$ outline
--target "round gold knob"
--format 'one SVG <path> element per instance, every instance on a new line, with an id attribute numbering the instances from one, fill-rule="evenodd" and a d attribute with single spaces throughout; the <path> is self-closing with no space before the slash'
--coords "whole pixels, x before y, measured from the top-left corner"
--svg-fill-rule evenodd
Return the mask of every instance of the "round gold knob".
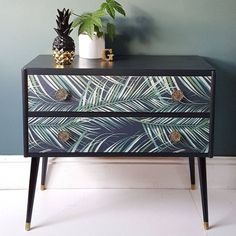
<path id="1" fill-rule="evenodd" d="M 55 97 L 57 101 L 64 101 L 68 99 L 69 98 L 69 94 L 68 91 L 62 88 L 60 89 L 58 89 L 55 93 Z"/>
<path id="2" fill-rule="evenodd" d="M 70 136 L 69 132 L 65 131 L 61 131 L 58 133 L 58 137 L 59 141 L 63 142 L 67 142 L 70 138 Z"/>
<path id="3" fill-rule="evenodd" d="M 175 101 L 180 102 L 184 97 L 184 95 L 182 91 L 180 90 L 175 90 L 172 94 L 172 99 Z"/>
<path id="4" fill-rule="evenodd" d="M 171 142 L 176 143 L 180 141 L 181 139 L 181 134 L 177 131 L 172 131 L 169 136 Z"/>

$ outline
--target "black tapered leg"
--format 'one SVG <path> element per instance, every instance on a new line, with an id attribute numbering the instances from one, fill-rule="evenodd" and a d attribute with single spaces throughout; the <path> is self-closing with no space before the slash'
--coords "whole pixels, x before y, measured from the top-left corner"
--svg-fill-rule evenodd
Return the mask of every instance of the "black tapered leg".
<path id="1" fill-rule="evenodd" d="M 208 213 L 208 209 L 207 184 L 206 166 L 206 158 L 202 158 L 198 157 L 199 176 L 199 177 L 201 193 L 202 206 L 203 214 L 204 228 L 207 230 L 209 228 Z"/>
<path id="2" fill-rule="evenodd" d="M 42 163 L 42 168 L 41 183 L 41 189 L 42 191 L 46 189 L 45 185 L 46 179 L 47 167 L 48 161 L 48 157 L 43 157 L 42 160 L 43 158 Z"/>
<path id="3" fill-rule="evenodd" d="M 193 157 L 189 157 L 189 165 L 190 173 L 191 187 L 192 190 L 195 190 L 195 158 Z"/>
<path id="4" fill-rule="evenodd" d="M 30 230 L 30 227 L 32 215 L 33 206 L 35 193 L 35 189 L 37 180 L 38 170 L 40 158 L 31 158 L 31 163 L 30 178 L 29 182 L 28 197 L 27 212 L 26 219 L 26 223 L 25 228 L 27 231 Z"/>

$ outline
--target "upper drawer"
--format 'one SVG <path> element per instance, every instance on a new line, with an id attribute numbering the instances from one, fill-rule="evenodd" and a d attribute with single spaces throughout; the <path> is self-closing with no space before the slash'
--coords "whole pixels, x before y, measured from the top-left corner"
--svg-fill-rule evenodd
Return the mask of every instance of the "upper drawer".
<path id="1" fill-rule="evenodd" d="M 209 112 L 209 107 L 211 88 L 211 76 L 102 76 L 76 75 L 28 75 L 28 110 L 34 112 L 46 111 L 83 112 L 165 112 Z"/>

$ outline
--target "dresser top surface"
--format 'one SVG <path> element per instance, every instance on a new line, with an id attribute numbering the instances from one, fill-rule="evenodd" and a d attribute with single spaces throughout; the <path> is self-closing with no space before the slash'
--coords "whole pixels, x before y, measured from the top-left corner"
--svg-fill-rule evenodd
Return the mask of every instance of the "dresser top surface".
<path id="1" fill-rule="evenodd" d="M 76 56 L 72 64 L 61 67 L 56 65 L 52 56 L 53 55 L 39 55 L 24 67 L 24 69 L 39 70 L 52 70 L 57 71 L 64 70 L 68 71 L 81 70 L 118 70 L 156 70 L 177 71 L 182 70 L 189 71 L 204 71 L 215 70 L 203 57 L 197 56 L 134 56 L 117 56 L 113 62 L 105 62 L 99 59 L 86 59 L 80 58 Z"/>

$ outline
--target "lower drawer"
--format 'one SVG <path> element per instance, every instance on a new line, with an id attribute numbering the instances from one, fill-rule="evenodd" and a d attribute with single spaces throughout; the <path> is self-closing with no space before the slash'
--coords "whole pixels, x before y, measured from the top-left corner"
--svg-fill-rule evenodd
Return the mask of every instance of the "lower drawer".
<path id="1" fill-rule="evenodd" d="M 28 150 L 29 153 L 48 153 L 52 152 L 61 153 L 148 153 L 208 153 L 209 139 L 209 118 L 173 118 L 168 117 L 163 118 L 149 117 L 30 117 L 28 121 L 28 133 L 29 137 Z"/>

